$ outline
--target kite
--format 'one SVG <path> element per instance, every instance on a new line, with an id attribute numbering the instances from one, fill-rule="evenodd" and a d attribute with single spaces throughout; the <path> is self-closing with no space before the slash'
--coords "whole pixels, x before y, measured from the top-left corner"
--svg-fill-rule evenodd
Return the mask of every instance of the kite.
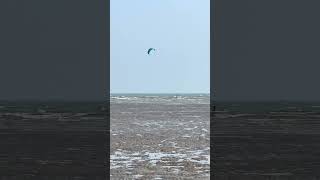
<path id="1" fill-rule="evenodd" d="M 153 48 L 149 48 L 147 52 L 149 56 L 152 50 L 155 51 L 155 49 Z"/>

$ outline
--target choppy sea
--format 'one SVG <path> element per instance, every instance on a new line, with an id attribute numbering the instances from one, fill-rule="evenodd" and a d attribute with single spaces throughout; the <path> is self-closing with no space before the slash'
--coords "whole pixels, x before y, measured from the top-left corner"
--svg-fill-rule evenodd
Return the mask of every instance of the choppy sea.
<path id="1" fill-rule="evenodd" d="M 209 104 L 210 102 L 210 95 L 208 94 L 111 94 L 110 103 L 147 103 L 168 104 Z"/>

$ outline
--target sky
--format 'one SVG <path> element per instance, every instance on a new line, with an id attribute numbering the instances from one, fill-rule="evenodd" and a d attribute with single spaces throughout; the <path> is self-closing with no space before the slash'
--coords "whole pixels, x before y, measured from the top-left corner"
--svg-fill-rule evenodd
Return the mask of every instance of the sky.
<path id="1" fill-rule="evenodd" d="M 108 8 L 106 1 L 93 1 L 81 0 L 73 1 L 57 0 L 53 1 L 47 0 L 40 1 L 8 0 L 0 0 L 0 20 L 1 24 L 0 33 L 0 80 L 1 84 L 0 93 L 0 100 L 33 100 L 92 101 L 98 101 L 106 99 L 109 84 L 107 84 L 107 71 L 110 69 L 106 66 L 107 62 L 107 35 L 109 31 L 107 24 L 109 18 L 107 14 Z"/>
<path id="2" fill-rule="evenodd" d="M 320 83 L 318 83 L 320 60 L 320 24 L 318 23 L 320 1 L 308 1 L 294 0 L 285 0 L 281 1 L 275 0 L 264 1 L 248 0 L 216 0 L 215 6 L 216 10 L 215 35 L 215 48 L 213 66 L 213 85 L 215 93 L 215 99 L 219 100 L 236 101 L 320 101 Z"/>
<path id="3" fill-rule="evenodd" d="M 210 0 L 134 0 L 111 0 L 110 7 L 110 72 L 110 92 L 113 93 L 210 93 Z M 149 48 L 157 49 L 150 55 L 146 54 Z"/>

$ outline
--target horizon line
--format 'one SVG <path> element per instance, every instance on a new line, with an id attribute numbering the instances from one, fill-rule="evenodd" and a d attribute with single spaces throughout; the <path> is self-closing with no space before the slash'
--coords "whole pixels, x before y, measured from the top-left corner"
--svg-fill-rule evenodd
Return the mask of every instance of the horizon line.
<path id="1" fill-rule="evenodd" d="M 157 92 L 151 93 L 135 92 L 119 92 L 111 93 L 110 91 L 110 94 L 210 94 L 210 92 L 190 92 L 192 93 L 186 92 Z"/>

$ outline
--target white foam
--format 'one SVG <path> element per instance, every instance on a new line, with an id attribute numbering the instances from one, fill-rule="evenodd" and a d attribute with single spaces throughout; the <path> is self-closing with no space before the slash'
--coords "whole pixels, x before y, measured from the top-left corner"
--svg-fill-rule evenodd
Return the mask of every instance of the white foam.
<path id="1" fill-rule="evenodd" d="M 208 130 L 204 128 L 202 128 L 202 131 L 208 132 Z"/>
<path id="2" fill-rule="evenodd" d="M 144 176 L 145 175 L 141 175 L 139 174 L 137 175 L 133 175 L 133 178 L 140 178 Z"/>

